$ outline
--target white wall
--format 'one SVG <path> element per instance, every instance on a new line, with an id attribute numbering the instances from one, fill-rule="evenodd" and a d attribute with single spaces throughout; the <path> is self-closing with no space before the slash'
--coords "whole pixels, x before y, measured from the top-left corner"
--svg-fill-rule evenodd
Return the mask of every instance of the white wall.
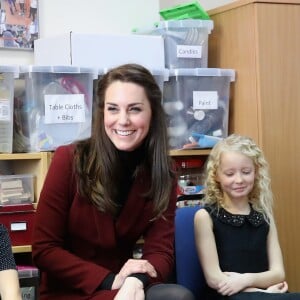
<path id="1" fill-rule="evenodd" d="M 170 7 L 174 5 L 190 2 L 192 0 L 148 0 L 144 1 L 138 0 L 47 0 L 39 0 L 39 29 L 41 38 L 58 35 L 70 31 L 82 33 L 130 33 L 133 28 L 147 26 L 160 19 L 159 12 L 160 9 Z M 1 48 L 0 51 L 0 65 L 11 64 L 33 64 L 33 52 L 29 50 L 9 50 Z M 202 7 L 207 10 L 235 0 L 200 0 Z"/>
<path id="2" fill-rule="evenodd" d="M 202 0 L 198 1 L 203 8 L 203 9 L 207 10 L 212 9 L 235 1 L 237 0 Z M 168 8 L 173 6 L 182 4 L 192 2 L 192 0 L 160 0 L 160 9 Z"/>

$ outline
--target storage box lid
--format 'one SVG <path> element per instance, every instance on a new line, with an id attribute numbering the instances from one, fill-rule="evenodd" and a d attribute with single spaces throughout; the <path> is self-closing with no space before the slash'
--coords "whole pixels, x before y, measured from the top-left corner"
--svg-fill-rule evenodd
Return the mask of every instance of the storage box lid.
<path id="1" fill-rule="evenodd" d="M 164 81 L 167 81 L 169 78 L 169 70 L 167 69 L 149 69 L 149 70 L 153 76 L 162 76 Z"/>
<path id="2" fill-rule="evenodd" d="M 17 73 L 19 72 L 19 68 L 18 66 L 10 65 L 0 65 L 0 72 L 2 73 L 9 72 L 13 73 Z"/>
<path id="3" fill-rule="evenodd" d="M 164 31 L 168 29 L 196 29 L 203 28 L 207 29 L 208 34 L 210 34 L 213 29 L 214 25 L 213 20 L 206 20 L 190 19 L 187 19 L 183 20 L 174 20 L 155 22 L 152 26 L 141 28 L 134 28 L 131 33 L 138 34 L 150 34 L 161 35 L 161 31 L 164 30 Z"/>
<path id="4" fill-rule="evenodd" d="M 19 67 L 14 65 L 0 65 L 0 73 L 12 73 L 14 74 L 14 78 L 18 78 L 19 76 Z"/>
<path id="5" fill-rule="evenodd" d="M 87 67 L 71 66 L 67 65 L 61 66 L 47 66 L 27 65 L 22 65 L 24 66 L 20 66 L 20 73 L 35 73 L 33 72 L 47 73 L 89 73 L 93 75 L 93 78 L 97 78 L 98 70 L 94 68 Z"/>
<path id="6" fill-rule="evenodd" d="M 213 20 L 209 20 L 191 19 L 185 19 L 183 20 L 176 20 L 162 21 L 154 23 L 154 28 L 159 29 L 166 29 L 170 28 L 174 29 L 179 28 L 206 28 L 209 34 L 211 32 L 214 26 Z"/>
<path id="7" fill-rule="evenodd" d="M 208 14 L 197 1 L 194 1 L 194 2 L 177 5 L 170 8 L 164 9 L 159 11 L 159 13 L 162 17 L 164 20 L 177 19 L 186 19 L 190 18 L 195 19 L 210 19 L 209 15 Z"/>
<path id="8" fill-rule="evenodd" d="M 175 76 L 204 76 L 225 76 L 230 77 L 230 81 L 235 81 L 235 71 L 232 69 L 209 68 L 208 68 L 184 68 L 180 69 L 170 69 L 169 71 L 169 75 L 170 77 Z"/>

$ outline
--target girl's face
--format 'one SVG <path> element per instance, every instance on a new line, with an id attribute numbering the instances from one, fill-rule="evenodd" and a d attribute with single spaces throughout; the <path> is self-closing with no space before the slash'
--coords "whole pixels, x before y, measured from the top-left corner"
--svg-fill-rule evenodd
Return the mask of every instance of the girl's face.
<path id="1" fill-rule="evenodd" d="M 248 201 L 248 195 L 252 190 L 254 185 L 255 175 L 255 167 L 252 160 L 248 157 L 243 154 L 236 152 L 225 152 L 221 154 L 221 159 L 219 167 L 217 171 L 217 180 L 220 184 L 223 191 L 231 200 L 243 200 Z"/>
<path id="2" fill-rule="evenodd" d="M 107 89 L 105 94 L 104 115 L 104 124 L 106 133 L 117 149 L 125 151 L 133 151 L 142 144 L 149 131 L 152 113 L 149 101 L 143 88 L 137 84 L 118 81 L 114 81 Z"/>

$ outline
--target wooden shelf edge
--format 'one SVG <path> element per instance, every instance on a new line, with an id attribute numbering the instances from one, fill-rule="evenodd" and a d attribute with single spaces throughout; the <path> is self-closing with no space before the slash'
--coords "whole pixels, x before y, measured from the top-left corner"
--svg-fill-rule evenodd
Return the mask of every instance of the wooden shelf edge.
<path id="1" fill-rule="evenodd" d="M 32 246 L 30 245 L 23 245 L 21 246 L 13 246 L 12 249 L 13 253 L 18 253 L 31 252 L 32 250 Z"/>
<path id="2" fill-rule="evenodd" d="M 194 156 L 205 155 L 209 155 L 211 150 L 212 149 L 190 149 L 188 150 L 170 150 L 169 152 L 170 156 Z"/>
<path id="3" fill-rule="evenodd" d="M 0 156 L 0 160 L 29 160 L 36 159 L 38 160 L 48 156 L 49 155 L 51 155 L 51 152 L 32 152 L 30 153 L 1 153 Z"/>

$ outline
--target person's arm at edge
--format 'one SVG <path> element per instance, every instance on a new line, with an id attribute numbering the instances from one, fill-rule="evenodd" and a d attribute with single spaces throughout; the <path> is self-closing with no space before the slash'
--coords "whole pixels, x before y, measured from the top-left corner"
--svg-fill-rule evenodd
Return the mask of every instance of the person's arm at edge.
<path id="1" fill-rule="evenodd" d="M 196 213 L 194 219 L 195 242 L 198 255 L 206 281 L 209 287 L 213 289 L 217 290 L 219 284 L 226 276 L 220 269 L 218 256 L 213 230 L 213 226 L 211 218 L 208 212 L 204 209 L 199 209 Z"/>
<path id="2" fill-rule="evenodd" d="M 22 299 L 21 294 L 17 270 L 13 269 L 9 269 L 5 270 L 1 270 L 0 273 L 0 290 L 1 300 L 20 300 Z"/>
<path id="3" fill-rule="evenodd" d="M 267 239 L 267 250 L 269 261 L 269 270 L 265 272 L 257 273 L 246 273 L 249 279 L 249 286 L 255 288 L 262 289 L 266 289 L 271 286 L 283 282 L 285 279 L 285 274 L 282 254 L 280 246 L 277 232 L 275 224 L 271 222 L 270 228 Z"/>

